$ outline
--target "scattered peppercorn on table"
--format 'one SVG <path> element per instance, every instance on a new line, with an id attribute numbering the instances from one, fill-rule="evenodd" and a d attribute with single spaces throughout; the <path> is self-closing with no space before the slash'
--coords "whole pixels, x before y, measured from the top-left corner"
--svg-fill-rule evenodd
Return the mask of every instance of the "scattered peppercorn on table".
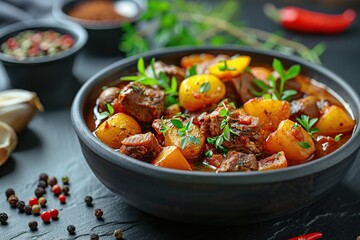
<path id="1" fill-rule="evenodd" d="M 44 113 L 38 114 L 25 131 L 19 135 L 19 144 L 10 158 L 0 169 L 0 239 L 77 239 L 147 239 L 155 240 L 180 239 L 288 239 L 313 233 L 321 239 L 356 239 L 360 234 L 359 202 L 360 190 L 359 186 L 360 162 L 359 155 L 350 172 L 337 188 L 329 196 L 299 212 L 272 221 L 244 226 L 195 226 L 163 220 L 144 213 L 132 207 L 107 189 L 97 180 L 83 158 L 70 121 L 69 107 L 52 111 L 45 109 Z M 360 95 L 360 84 L 357 78 L 360 50 L 357 45 L 360 40 L 360 34 L 354 30 L 337 37 L 327 36 L 320 39 L 329 45 L 322 59 L 325 66 L 346 79 Z M 269 22 L 267 18 L 262 12 L 262 6 L 266 1 L 243 1 L 243 18 L 252 26 L 277 31 L 281 28 Z M 80 56 L 75 72 L 82 72 L 77 76 L 82 83 L 95 72 L 103 67 L 103 61 L 115 61 L 85 53 Z M 290 35 L 304 41 L 310 46 L 318 42 L 319 38 L 289 33 Z M 0 91 L 8 86 L 0 81 Z M 359 26 L 359 19 L 354 23 Z"/>

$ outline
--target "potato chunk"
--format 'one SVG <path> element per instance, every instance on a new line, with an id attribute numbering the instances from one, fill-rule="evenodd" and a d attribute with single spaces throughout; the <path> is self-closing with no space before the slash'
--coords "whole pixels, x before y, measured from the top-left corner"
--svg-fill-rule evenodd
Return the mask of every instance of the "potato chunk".
<path id="1" fill-rule="evenodd" d="M 192 170 L 191 167 L 179 149 L 175 146 L 167 146 L 169 147 L 164 147 L 163 149 L 153 162 L 154 165 L 157 166 L 176 169 L 181 170 Z"/>
<path id="2" fill-rule="evenodd" d="M 323 135 L 336 135 L 336 134 L 349 132 L 353 129 L 355 125 L 355 121 L 341 108 L 335 105 L 330 106 L 326 107 L 323 113 L 314 127 L 319 129 L 319 133 Z"/>
<path id="3" fill-rule="evenodd" d="M 95 134 L 103 143 L 113 148 L 117 149 L 121 147 L 121 141 L 127 137 L 136 134 L 141 133 L 141 128 L 137 121 L 132 117 L 126 114 L 122 113 L 117 113 L 109 118 L 105 121 L 96 129 Z"/>
<path id="4" fill-rule="evenodd" d="M 289 118 L 290 114 L 290 106 L 289 102 L 285 101 L 258 98 L 254 98 L 247 101 L 243 106 L 245 111 L 248 115 L 258 117 L 260 123 L 265 131 L 272 132 L 276 130 L 278 126 L 281 121 Z"/>
<path id="5" fill-rule="evenodd" d="M 265 150 L 270 153 L 277 153 L 283 151 L 287 160 L 288 165 L 296 165 L 305 162 L 314 154 L 315 150 L 315 145 L 311 136 L 298 124 L 290 120 L 283 120 L 279 125 L 276 131 L 270 134 L 266 140 L 265 145 Z"/>
<path id="6" fill-rule="evenodd" d="M 174 127 L 170 128 L 166 133 L 165 142 L 165 146 L 174 146 L 178 147 L 185 158 L 189 159 L 197 157 L 200 153 L 203 146 L 205 142 L 205 137 L 202 133 L 200 129 L 197 125 L 192 124 L 191 130 L 190 130 L 188 134 L 193 136 L 197 138 L 200 142 L 200 145 L 187 141 L 187 143 L 184 149 L 181 149 L 181 140 L 185 137 L 180 137 L 178 133 L 178 129 Z"/>

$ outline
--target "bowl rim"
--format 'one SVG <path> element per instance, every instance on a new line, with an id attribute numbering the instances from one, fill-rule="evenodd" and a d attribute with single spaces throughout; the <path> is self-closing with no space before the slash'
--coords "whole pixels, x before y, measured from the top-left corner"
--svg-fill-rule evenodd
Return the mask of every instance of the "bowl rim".
<path id="1" fill-rule="evenodd" d="M 78 24 L 68 21 L 57 21 L 53 19 L 43 18 L 44 19 L 28 20 L 22 21 L 11 24 L 6 26 L 0 30 L 0 39 L 4 38 L 5 36 L 13 33 L 18 32 L 40 28 L 49 29 L 47 30 L 61 29 L 70 33 L 76 40 L 74 45 L 70 48 L 66 50 L 50 56 L 44 56 L 31 58 L 27 58 L 20 60 L 14 57 L 5 54 L 0 51 L 0 60 L 10 63 L 23 64 L 35 64 L 51 62 L 59 60 L 67 57 L 77 52 L 84 46 L 87 41 L 88 35 L 86 31 L 83 27 Z M 0 42 L 1 45 L 4 42 Z"/>
<path id="2" fill-rule="evenodd" d="M 234 184 L 270 183 L 304 177 L 321 171 L 336 165 L 353 154 L 359 149 L 360 141 L 360 131 L 358 124 L 360 117 L 360 105 L 356 105 L 357 116 L 355 113 L 355 109 L 351 109 L 357 122 L 353 135 L 342 147 L 327 156 L 302 164 L 281 169 L 266 171 L 219 173 L 207 172 L 185 171 L 158 167 L 151 164 L 140 161 L 119 153 L 104 144 L 94 136 L 87 126 L 83 114 L 83 109 L 85 102 L 85 96 L 89 95 L 95 85 L 102 81 L 108 76 L 118 71 L 118 68 L 134 65 L 139 57 L 146 59 L 156 56 L 167 55 L 177 53 L 184 53 L 220 51 L 242 51 L 252 54 L 266 55 L 294 62 L 313 70 L 327 77 L 341 86 L 347 94 L 347 98 L 356 103 L 360 101 L 358 95 L 348 83 L 333 72 L 320 65 L 314 64 L 298 57 L 285 55 L 274 51 L 255 49 L 248 47 L 229 45 L 219 47 L 204 46 L 200 47 L 180 47 L 160 49 L 122 59 L 110 65 L 97 73 L 88 80 L 79 90 L 74 99 L 71 109 L 71 118 L 73 127 L 80 141 L 91 149 L 96 149 L 96 154 L 100 156 L 103 160 L 116 166 L 124 168 L 135 173 L 145 175 L 164 180 L 189 183 L 194 182 L 199 183 Z"/>
<path id="3" fill-rule="evenodd" d="M 62 21 L 62 20 L 66 19 L 67 21 L 71 21 L 76 23 L 82 26 L 86 29 L 91 30 L 105 30 L 120 29 L 120 24 L 125 23 L 131 23 L 136 21 L 142 16 L 143 10 L 143 9 L 140 4 L 136 1 L 132 0 L 127 0 L 133 2 L 137 7 L 138 8 L 138 12 L 135 17 L 129 18 L 128 19 L 130 20 L 108 21 L 101 22 L 94 20 L 89 20 L 77 18 L 71 16 L 64 12 L 63 9 L 67 4 L 83 1 L 84 0 L 59 0 L 54 3 L 52 9 L 52 15 L 57 19 Z"/>

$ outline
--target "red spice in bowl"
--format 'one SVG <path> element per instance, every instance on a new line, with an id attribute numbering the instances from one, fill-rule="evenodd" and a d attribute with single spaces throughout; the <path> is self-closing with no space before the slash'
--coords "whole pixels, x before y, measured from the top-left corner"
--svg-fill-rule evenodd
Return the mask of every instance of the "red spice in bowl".
<path id="1" fill-rule="evenodd" d="M 124 17 L 117 12 L 116 12 L 114 3 L 112 1 L 106 0 L 94 0 L 90 1 L 85 1 L 81 2 L 69 10 L 68 14 L 72 17 L 86 20 L 103 21 L 119 21 L 124 19 Z"/>

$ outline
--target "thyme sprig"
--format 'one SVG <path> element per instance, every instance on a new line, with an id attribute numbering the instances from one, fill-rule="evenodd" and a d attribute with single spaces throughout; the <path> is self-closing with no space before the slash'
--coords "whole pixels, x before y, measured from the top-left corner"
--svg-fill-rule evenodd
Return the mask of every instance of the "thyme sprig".
<path id="1" fill-rule="evenodd" d="M 120 78 L 121 80 L 126 81 L 135 81 L 143 85 L 154 87 L 152 86 L 159 86 L 164 89 L 165 93 L 165 107 L 169 106 L 178 102 L 176 98 L 178 95 L 178 82 L 176 78 L 172 76 L 171 81 L 164 72 L 160 72 L 157 76 L 155 68 L 155 60 L 153 57 L 150 62 L 150 65 L 152 76 L 147 76 L 145 69 L 145 63 L 142 57 L 138 59 L 137 66 L 138 75 L 132 76 L 125 76 Z"/>
<path id="2" fill-rule="evenodd" d="M 300 65 L 297 64 L 292 66 L 285 72 L 284 67 L 280 60 L 274 58 L 272 65 L 274 70 L 278 73 L 280 82 L 278 87 L 277 84 L 277 80 L 273 74 L 270 75 L 269 79 L 269 85 L 265 84 L 262 80 L 253 80 L 256 86 L 262 90 L 259 92 L 253 90 L 253 94 L 256 96 L 274 99 L 275 100 L 289 100 L 290 97 L 297 94 L 297 91 L 292 89 L 288 90 L 284 90 L 285 84 L 287 81 L 295 77 L 300 73 L 301 69 Z"/>
<path id="3" fill-rule="evenodd" d="M 214 145 L 215 149 L 219 150 L 224 153 L 226 153 L 230 150 L 221 145 L 226 141 L 230 142 L 231 133 L 237 136 L 239 135 L 239 134 L 235 132 L 230 128 L 229 124 L 230 116 L 230 112 L 224 102 L 222 103 L 223 107 L 219 112 L 220 117 L 222 117 L 222 120 L 220 124 L 220 129 L 223 132 L 219 135 L 214 137 L 208 137 L 207 140 L 208 143 Z M 211 157 L 213 153 L 212 149 L 205 152 L 206 157 Z"/>
<path id="4" fill-rule="evenodd" d="M 105 103 L 105 105 L 106 111 L 104 111 L 98 114 L 97 117 L 98 120 L 102 120 L 107 118 L 113 115 L 114 114 L 114 110 L 113 106 L 109 103 Z"/>
<path id="5" fill-rule="evenodd" d="M 312 62 L 321 63 L 319 56 L 325 51 L 325 45 L 321 43 L 312 48 L 293 40 L 288 39 L 282 36 L 282 32 L 276 34 L 253 28 L 245 27 L 242 22 L 233 20 L 235 16 L 239 17 L 240 5 L 237 0 L 220 1 L 211 3 L 199 3 L 195 1 L 190 2 L 185 0 L 174 0 L 170 2 L 165 0 L 149 0 L 145 11 L 136 26 L 129 23 L 122 26 L 123 33 L 120 43 L 120 50 L 126 53 L 128 56 L 144 52 L 154 48 L 165 47 L 191 45 L 203 45 L 208 44 L 217 46 L 225 44 L 235 44 L 252 46 L 256 48 L 276 50 L 288 55 L 297 55 Z"/>

